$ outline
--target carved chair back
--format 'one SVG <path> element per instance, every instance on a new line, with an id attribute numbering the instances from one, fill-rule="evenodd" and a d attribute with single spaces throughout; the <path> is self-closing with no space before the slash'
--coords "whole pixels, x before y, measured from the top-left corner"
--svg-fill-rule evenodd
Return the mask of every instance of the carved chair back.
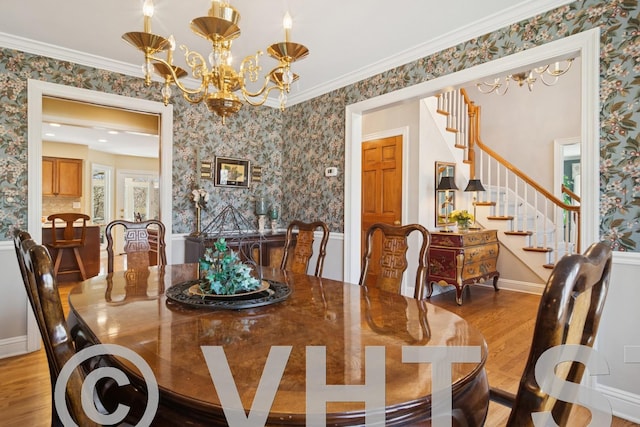
<path id="1" fill-rule="evenodd" d="M 167 265 L 165 237 L 165 226 L 160 220 L 148 220 L 140 222 L 135 222 L 123 220 L 114 220 L 107 225 L 105 229 L 105 233 L 107 241 L 107 273 L 113 272 L 115 251 L 114 244 L 114 235 L 116 227 L 122 227 L 124 234 L 124 246 L 122 250 L 126 255 L 127 265 L 127 269 L 143 269 L 153 264 L 162 265 Z M 150 237 L 150 228 L 154 228 L 153 237 Z"/>
<path id="2" fill-rule="evenodd" d="M 359 282 L 360 286 L 369 285 L 378 287 L 384 290 L 397 293 L 401 293 L 402 278 L 408 266 L 406 255 L 409 247 L 408 238 L 411 233 L 415 232 L 422 236 L 418 254 L 414 298 L 423 299 L 428 271 L 428 253 L 431 237 L 428 231 L 421 224 L 412 224 L 400 226 L 378 223 L 373 223 L 366 232 L 364 243 L 364 251 L 361 274 Z M 373 260 L 374 250 L 374 239 L 377 231 L 381 236 L 380 254 Z"/>
<path id="3" fill-rule="evenodd" d="M 281 269 L 306 274 L 308 269 L 309 263 L 313 255 L 313 248 L 315 235 L 315 231 L 319 229 L 322 233 L 314 275 L 318 277 L 322 276 L 324 261 L 326 254 L 326 247 L 329 236 L 329 230 L 327 225 L 321 221 L 317 221 L 309 223 L 295 220 L 288 225 L 285 241 Z M 294 237 L 294 230 L 298 231 Z"/>

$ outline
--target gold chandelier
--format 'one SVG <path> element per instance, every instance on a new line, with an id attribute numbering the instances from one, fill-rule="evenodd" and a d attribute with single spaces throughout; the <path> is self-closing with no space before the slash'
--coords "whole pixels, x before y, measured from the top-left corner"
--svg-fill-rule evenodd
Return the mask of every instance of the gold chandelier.
<path id="1" fill-rule="evenodd" d="M 529 71 L 511 74 L 505 77 L 503 82 L 501 78 L 497 78 L 492 82 L 483 82 L 476 85 L 478 89 L 481 93 L 495 93 L 499 95 L 504 95 L 508 90 L 510 81 L 516 82 L 520 88 L 526 84 L 530 92 L 533 90 L 533 86 L 537 80 L 541 81 L 547 86 L 555 85 L 560 77 L 569 71 L 573 62 L 573 58 L 559 62 L 555 62 L 553 66 L 549 65 L 534 68 Z"/>
<path id="2" fill-rule="evenodd" d="M 193 77 L 201 82 L 199 88 L 191 89 L 186 87 L 178 80 L 187 75 L 187 71 L 173 64 L 173 53 L 175 49 L 175 41 L 172 35 L 167 38 L 151 33 L 151 19 L 154 9 L 152 0 L 145 0 L 143 5 L 144 25 L 144 32 L 128 32 L 123 35 L 123 39 L 144 53 L 145 59 L 143 70 L 147 87 L 151 84 L 151 73 L 154 71 L 164 78 L 162 93 L 163 100 L 166 106 L 172 93 L 171 87 L 174 85 L 180 90 L 187 101 L 194 104 L 204 102 L 210 110 L 222 118 L 223 125 L 226 117 L 237 112 L 243 104 L 235 92 L 239 92 L 247 103 L 254 106 L 264 105 L 271 90 L 280 91 L 280 109 L 284 109 L 291 84 L 299 77 L 291 71 L 291 64 L 307 56 L 310 51 L 303 45 L 289 41 L 292 22 L 290 15 L 286 14 L 283 21 L 285 36 L 284 42 L 274 43 L 267 48 L 267 53 L 279 63 L 265 75 L 262 85 L 254 91 L 248 89 L 246 85 L 257 82 L 262 68 L 258 61 L 261 51 L 242 60 L 238 72 L 232 66 L 231 44 L 241 34 L 238 25 L 240 13 L 228 3 L 218 0 L 213 0 L 207 16 L 195 18 L 191 21 L 191 31 L 213 43 L 207 62 L 201 54 L 181 45 L 180 49 L 184 51 L 185 60 Z M 167 51 L 166 59 L 155 56 L 162 51 Z"/>

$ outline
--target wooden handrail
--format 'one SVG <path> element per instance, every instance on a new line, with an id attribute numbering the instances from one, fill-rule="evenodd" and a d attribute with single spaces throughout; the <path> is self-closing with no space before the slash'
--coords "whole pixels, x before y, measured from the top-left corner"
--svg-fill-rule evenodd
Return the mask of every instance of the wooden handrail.
<path id="1" fill-rule="evenodd" d="M 581 207 L 566 204 L 561 200 L 542 187 L 527 175 L 486 145 L 481 141 L 479 129 L 480 117 L 480 107 L 476 106 L 473 102 L 469 102 L 469 99 L 465 90 L 461 89 L 462 94 L 469 107 L 470 127 L 470 141 L 468 149 L 471 153 L 474 149 L 473 146 L 476 145 L 482 150 L 487 153 L 505 167 L 511 171 L 529 185 L 545 196 L 545 197 L 553 202 L 557 206 L 570 211 L 579 211 Z"/>
<path id="2" fill-rule="evenodd" d="M 580 196 L 579 196 L 566 186 L 563 183 L 561 186 L 561 190 L 563 194 L 567 194 L 570 198 L 580 204 L 581 200 Z"/>
<path id="3" fill-rule="evenodd" d="M 557 206 L 567 211 L 576 213 L 577 234 L 576 243 L 576 250 L 579 254 L 581 243 L 581 209 L 580 205 L 568 205 L 545 189 L 527 175 L 483 143 L 480 137 L 480 107 L 475 105 L 470 99 L 465 89 L 460 89 L 460 92 L 463 97 L 465 103 L 468 107 L 469 125 L 468 145 L 467 149 L 470 162 L 470 174 L 471 178 L 475 178 L 475 145 L 492 157 L 501 164 Z M 563 185 L 562 192 L 569 195 L 574 200 L 580 203 L 580 197 L 567 188 Z"/>

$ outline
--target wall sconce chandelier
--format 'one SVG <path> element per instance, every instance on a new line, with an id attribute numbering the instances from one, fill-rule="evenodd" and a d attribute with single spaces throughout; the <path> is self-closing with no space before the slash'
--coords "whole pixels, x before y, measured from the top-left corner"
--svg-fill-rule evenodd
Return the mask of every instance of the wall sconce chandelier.
<path id="1" fill-rule="evenodd" d="M 299 77 L 291 71 L 291 64 L 307 56 L 310 51 L 303 45 L 289 41 L 292 24 L 291 16 L 287 13 L 284 18 L 285 41 L 270 45 L 267 49 L 268 54 L 277 60 L 278 64 L 265 75 L 262 85 L 253 91 L 247 88 L 247 84 L 257 82 L 262 68 L 258 61 L 261 51 L 242 60 L 238 72 L 231 65 L 231 47 L 233 40 L 241 36 L 238 24 L 241 15 L 230 4 L 220 0 L 212 0 L 207 16 L 195 18 L 191 21 L 190 29 L 196 34 L 212 42 L 212 50 L 208 57 L 208 62 L 200 53 L 190 50 L 184 45 L 180 46 L 193 77 L 202 82 L 198 88 L 192 89 L 186 87 L 178 80 L 187 75 L 187 71 L 173 64 L 173 53 L 175 49 L 175 41 L 172 35 L 167 38 L 151 33 L 151 19 L 154 9 L 152 0 L 145 0 L 143 5 L 144 25 L 144 32 L 128 32 L 123 35 L 123 39 L 144 53 L 145 61 L 143 68 L 146 86 L 151 85 L 151 73 L 155 70 L 165 81 L 162 91 L 163 100 L 166 106 L 172 93 L 171 86 L 175 85 L 180 90 L 187 101 L 194 104 L 204 102 L 209 110 L 221 117 L 223 124 L 226 117 L 237 112 L 242 106 L 242 102 L 234 92 L 239 92 L 247 103 L 254 106 L 264 105 L 271 90 L 280 91 L 280 108 L 284 109 L 291 84 Z M 162 51 L 167 51 L 166 59 L 155 56 Z"/>
<path id="2" fill-rule="evenodd" d="M 552 65 L 548 65 L 535 68 L 525 72 L 515 73 L 504 77 L 504 82 L 500 77 L 491 82 L 483 82 L 476 85 L 479 91 L 486 94 L 490 93 L 494 93 L 498 95 L 503 95 L 508 91 L 510 81 L 516 82 L 520 88 L 526 84 L 530 92 L 532 91 L 534 83 L 539 80 L 543 82 L 546 86 L 552 86 L 556 84 L 560 76 L 568 72 L 571 67 L 574 57 L 563 61 L 556 62 Z"/>

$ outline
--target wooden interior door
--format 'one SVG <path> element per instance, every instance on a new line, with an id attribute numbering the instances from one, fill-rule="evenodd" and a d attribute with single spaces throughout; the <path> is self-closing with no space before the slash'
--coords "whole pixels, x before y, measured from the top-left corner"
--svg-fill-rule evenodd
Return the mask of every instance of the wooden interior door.
<path id="1" fill-rule="evenodd" d="M 372 140 L 364 142 L 362 146 L 362 184 L 361 241 L 362 252 L 364 256 L 364 239 L 369 226 L 377 222 L 400 225 L 402 216 L 402 136 L 398 135 L 381 139 Z M 372 255 L 371 272 L 367 278 L 367 284 L 374 284 L 380 269 L 377 261 L 380 255 L 381 240 L 380 236 L 375 236 Z"/>

